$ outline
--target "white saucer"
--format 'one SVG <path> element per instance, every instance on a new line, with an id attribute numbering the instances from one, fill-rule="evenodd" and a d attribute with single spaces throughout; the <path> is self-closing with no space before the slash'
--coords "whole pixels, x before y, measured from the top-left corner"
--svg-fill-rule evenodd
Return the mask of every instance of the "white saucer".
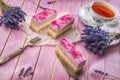
<path id="1" fill-rule="evenodd" d="M 105 31 L 110 32 L 116 32 L 120 33 L 120 24 L 119 24 L 112 26 L 105 24 L 99 24 L 95 21 L 94 20 L 92 16 L 90 14 L 89 9 L 89 5 L 86 5 L 82 6 L 79 10 L 79 16 L 82 22 L 86 25 L 92 26 L 95 27 L 99 26 L 99 27 Z M 119 38 L 118 40 L 115 40 L 109 44 L 111 45 L 109 46 L 114 45 L 120 42 Z M 102 26 L 101 27 L 101 25 L 102 25 Z"/>

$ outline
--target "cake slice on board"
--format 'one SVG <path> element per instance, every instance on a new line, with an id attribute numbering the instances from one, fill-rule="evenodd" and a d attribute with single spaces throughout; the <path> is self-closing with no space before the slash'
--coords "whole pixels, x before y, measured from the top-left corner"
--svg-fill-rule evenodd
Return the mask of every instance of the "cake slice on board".
<path id="1" fill-rule="evenodd" d="M 57 19 L 51 22 L 50 26 L 49 24 L 48 35 L 49 35 L 54 39 L 55 39 L 60 35 L 66 31 L 71 28 L 74 21 L 74 17 L 73 17 L 69 14 L 65 14 L 67 15 L 64 15 Z"/>
<path id="2" fill-rule="evenodd" d="M 38 33 L 39 31 L 45 28 L 55 19 L 57 15 L 57 11 L 53 9 L 46 9 L 48 10 L 44 10 L 38 13 L 33 16 L 30 24 L 30 27 L 33 31 Z"/>
<path id="3" fill-rule="evenodd" d="M 62 63 L 69 74 L 75 74 L 80 73 L 81 70 L 85 64 L 86 61 L 83 55 L 83 54 L 80 53 L 70 41 L 67 40 L 69 39 L 64 38 L 60 40 L 59 40 L 58 44 L 56 48 L 56 51 L 55 52 L 58 57 Z"/>

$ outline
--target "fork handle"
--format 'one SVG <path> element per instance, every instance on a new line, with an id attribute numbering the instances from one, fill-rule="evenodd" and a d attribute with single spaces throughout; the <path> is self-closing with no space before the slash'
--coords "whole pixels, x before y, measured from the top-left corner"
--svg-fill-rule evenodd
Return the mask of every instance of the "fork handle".
<path id="1" fill-rule="evenodd" d="M 21 48 L 20 48 L 12 53 L 1 58 L 0 59 L 0 65 L 5 63 L 9 61 L 13 58 L 19 55 L 24 51 L 25 47 Z"/>

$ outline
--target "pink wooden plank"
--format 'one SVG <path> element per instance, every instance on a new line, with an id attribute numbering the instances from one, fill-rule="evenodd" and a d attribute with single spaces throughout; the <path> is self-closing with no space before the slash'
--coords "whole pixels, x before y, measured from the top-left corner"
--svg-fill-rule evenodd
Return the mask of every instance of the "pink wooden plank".
<path id="1" fill-rule="evenodd" d="M 86 60 L 86 64 L 83 69 L 83 73 L 80 75 L 80 79 L 83 80 L 83 79 L 88 80 L 89 80 L 88 77 L 88 70 L 90 62 L 90 54 L 84 47 L 85 45 L 81 43 L 77 43 L 76 46 L 80 51 L 82 54 L 83 52 L 83 54 L 86 58 L 87 62 Z M 80 33 L 81 35 L 82 33 L 83 28 L 84 30 L 84 26 L 82 22 L 80 20 L 78 24 L 78 29 Z M 91 4 L 89 3 L 93 1 L 94 0 L 82 0 L 81 3 L 81 7 L 87 4 Z"/>
<path id="2" fill-rule="evenodd" d="M 112 50 L 106 50 L 105 54 L 109 54 L 111 52 L 112 53 L 114 52 L 114 55 L 112 55 L 111 57 L 108 56 L 106 55 L 102 57 L 99 57 L 93 54 L 90 54 L 90 64 L 89 64 L 89 67 L 91 69 L 93 66 L 92 65 L 98 65 L 100 67 L 98 68 L 97 66 L 93 68 L 96 68 L 103 71 L 107 71 L 110 72 L 111 69 L 110 66 L 107 65 L 112 62 L 109 60 L 112 56 L 118 56 L 119 55 L 119 48 L 118 47 L 113 47 L 113 49 L 117 49 L 116 50 L 112 52 Z M 119 7 L 118 7 L 118 4 L 120 2 L 114 3 L 114 1 L 113 2 L 111 1 L 112 4 L 116 5 L 115 7 L 118 9 L 119 12 Z M 118 58 L 117 57 L 115 58 L 116 61 L 116 63 L 119 63 L 119 57 Z M 117 72 L 117 71 L 115 71 L 117 76 L 120 74 L 119 71 Z M 91 79 L 90 75 L 89 75 L 89 78 L 88 79 Z M 116 65 L 116 67 L 120 64 Z M 90 74 L 90 71 L 89 71 L 89 74 Z M 110 1 L 108 0 L 109 3 Z M 100 61 L 100 63 L 98 61 Z M 120 68 L 118 68 L 119 70 Z M 110 51 L 110 52 L 109 51 Z M 116 58 L 117 58 L 117 59 Z M 113 69 L 113 68 L 112 68 Z M 112 73 L 112 72 L 111 72 Z M 114 72 L 113 72 L 114 73 Z"/>
<path id="3" fill-rule="evenodd" d="M 11 35 L 10 38 L 7 43 L 7 46 L 5 48 L 1 57 L 5 56 L 5 55 L 9 54 L 23 45 L 23 44 L 25 37 L 24 33 L 20 31 L 13 31 L 12 35 L 11 33 L 12 37 Z M 5 64 L 0 66 L 0 79 L 3 80 L 10 80 L 11 77 L 14 71 L 14 70 L 17 60 L 18 57 L 17 57 L 13 59 L 12 60 Z M 17 35 L 18 36 L 15 35 L 16 33 Z M 8 69 L 10 70 L 7 70 Z"/>
<path id="4" fill-rule="evenodd" d="M 18 31 L 14 30 L 11 34 L 7 43 L 5 47 L 1 57 L 5 56 L 5 55 L 9 54 L 20 47 L 20 45 L 21 47 L 23 43 L 25 38 L 23 37 L 25 36 L 23 32 L 22 31 Z M 10 80 L 13 73 L 15 67 L 16 61 L 14 58 L 13 60 L 12 60 L 9 62 L 5 64 L 0 66 L 0 79 L 3 80 Z M 9 1 L 11 5 L 13 4 L 12 1 L 14 2 L 14 0 L 10 1 L 10 0 Z M 17 1 L 18 3 L 21 2 L 22 4 L 22 0 Z"/>
<path id="5" fill-rule="evenodd" d="M 4 36 L 2 35 L 0 35 L 1 39 L 0 37 L 0 46 L 1 44 L 0 49 L 1 53 L 0 54 L 2 54 L 2 51 L 5 46 L 6 43 L 8 39 L 10 34 L 11 34 L 10 31 L 11 33 L 11 29 L 9 28 L 7 28 L 3 25 L 4 26 L 0 27 L 1 31 L 1 34 L 4 34 Z M 19 6 L 23 4 L 21 3 L 23 2 L 19 1 L 17 3 L 16 5 L 16 1 L 12 0 L 14 1 L 9 1 L 9 2 L 8 4 L 8 0 L 6 0 L 6 3 L 9 5 L 14 6 Z M 12 4 L 13 5 L 11 5 L 11 4 Z"/>
<path id="6" fill-rule="evenodd" d="M 81 43 L 76 43 L 76 48 L 84 55 L 86 59 L 86 63 L 83 69 L 83 71 L 80 76 L 80 80 L 87 80 L 88 70 L 89 65 L 88 67 L 89 63 L 89 53 L 84 47 L 85 45 Z"/>
<path id="7" fill-rule="evenodd" d="M 40 47 L 37 48 L 28 48 L 20 57 L 17 63 L 17 65 L 14 73 L 12 79 L 13 80 L 17 79 L 20 69 L 24 67 L 26 68 L 30 66 L 33 68 L 34 71 L 34 67 L 36 63 L 37 58 L 40 48 Z M 28 16 L 32 16 L 34 14 L 37 7 L 37 4 L 35 4 L 27 0 L 24 2 L 24 4 L 22 8 L 27 14 Z M 25 77 L 26 80 L 30 79 L 33 77 L 31 76 L 29 77 Z M 34 0 L 35 3 L 38 3 L 39 0 Z M 29 57 L 29 59 L 26 58 Z M 32 4 L 32 9 L 31 7 Z"/>
<path id="8" fill-rule="evenodd" d="M 101 56 L 93 54 L 94 53 L 88 53 L 90 54 L 89 59 L 89 69 L 87 73 L 88 73 L 88 80 L 91 80 L 92 78 L 90 74 L 92 73 L 90 72 L 94 72 L 94 68 L 95 69 L 99 70 L 104 71 L 105 63 L 105 56 Z"/>
<path id="9" fill-rule="evenodd" d="M 79 20 L 78 11 L 79 11 L 81 3 L 81 0 L 75 0 L 77 1 L 71 0 L 70 0 L 70 4 L 69 7 L 68 12 L 74 16 L 75 18 L 74 24 L 76 28 L 77 26 L 78 28 Z M 70 80 L 74 80 L 71 76 Z M 74 7 L 73 8 L 73 6 L 74 6 Z"/>
<path id="10" fill-rule="evenodd" d="M 38 80 L 40 78 L 42 80 L 49 80 L 51 76 L 52 69 L 54 62 L 55 58 L 54 51 L 54 47 L 48 47 L 50 46 L 46 47 L 43 47 L 41 48 L 41 52 L 39 54 L 41 55 L 37 57 L 39 57 L 39 59 L 36 66 L 35 71 L 35 73 L 33 77 L 33 80 Z M 46 3 L 52 1 L 50 0 L 43 1 L 45 0 L 43 0 L 41 1 L 39 6 L 46 7 L 44 8 L 49 8 L 53 6 L 53 4 L 51 5 Z M 38 8 L 37 12 L 41 11 L 43 9 L 39 8 Z M 49 49 L 49 53 L 47 54 L 46 50 L 47 52 Z M 46 59 L 45 61 L 44 58 L 45 56 L 46 58 Z M 43 62 L 43 61 L 44 59 L 44 63 Z"/>
<path id="11" fill-rule="evenodd" d="M 40 4 L 36 13 L 37 13 L 43 10 L 44 9 L 39 8 L 42 7 L 46 8 L 50 8 L 55 4 L 49 4 L 47 3 L 52 1 L 50 0 L 44 0 L 46 1 L 42 0 L 41 0 Z"/>
<path id="12" fill-rule="evenodd" d="M 81 74 L 79 79 L 82 80 L 89 80 L 87 78 L 88 74 L 89 60 L 89 52 L 85 50 L 87 49 L 84 48 L 84 44 L 78 43 L 76 43 L 76 49 L 77 47 L 79 51 L 80 49 L 80 52 L 84 55 L 86 59 L 86 63 L 83 69 L 83 70 L 82 74 Z M 84 29 L 83 23 L 80 21 L 78 23 L 77 29 L 78 28 L 80 34 L 81 34 L 83 29 Z M 82 6 L 86 4 L 90 3 L 90 0 L 84 1 L 82 0 L 81 5 Z"/>
<path id="13" fill-rule="evenodd" d="M 18 1 L 17 0 L 18 4 L 15 4 L 15 0 L 9 1 L 11 0 L 9 0 L 7 4 L 9 5 L 16 6 L 20 6 L 20 3 L 22 6 L 23 1 L 22 0 Z M 13 30 L 14 31 L 9 34 L 13 34 L 13 37 L 16 37 L 14 36 L 19 37 L 22 32 L 23 35 L 23 32 L 19 30 L 20 31 L 16 30 Z M 8 33 L 10 32 L 5 30 L 12 30 L 10 28 L 5 28 L 4 27 L 3 32 L 8 32 Z M 14 34 L 17 34 L 18 32 L 18 36 Z M 20 39 L 18 38 L 15 39 L 18 41 L 17 39 Z M 10 44 L 12 43 L 8 43 L 6 44 Z M 3 34 L 2 37 L 4 37 Z M 19 34 L 19 32 L 20 32 L 20 33 Z M 11 38 L 11 35 L 10 36 Z"/>
<path id="14" fill-rule="evenodd" d="M 4 34 L 4 36 L 2 35 L 0 35 L 0 57 L 3 51 L 3 49 L 5 45 L 10 32 L 10 29 L 6 29 L 6 28 L 3 24 L 0 28 L 0 34 Z M 4 1 L 6 4 L 8 0 L 4 0 Z"/>
<path id="15" fill-rule="evenodd" d="M 44 46 L 46 47 L 42 47 L 39 57 L 38 62 L 36 67 L 34 77 L 33 75 L 33 80 L 40 80 L 38 79 L 43 80 L 50 80 L 53 66 L 55 58 L 55 52 L 54 54 L 55 48 L 56 47 Z"/>
<path id="16" fill-rule="evenodd" d="M 83 69 L 83 73 L 80 75 L 80 79 L 83 80 L 83 79 L 87 80 L 88 73 L 89 61 L 89 52 L 84 48 L 84 44 L 78 42 L 77 44 L 76 42 L 76 49 L 77 47 L 79 51 L 84 55 L 86 59 L 86 63 Z M 78 25 L 77 29 L 78 28 L 80 34 L 82 34 L 82 30 L 84 29 L 84 26 L 82 22 L 80 21 L 79 21 Z M 81 7 L 85 5 L 90 3 L 92 1 L 88 0 L 81 0 L 81 4 L 80 5 Z"/>
<path id="17" fill-rule="evenodd" d="M 19 61 L 15 70 L 12 80 L 16 80 L 20 78 L 19 77 L 18 75 L 20 74 L 20 70 L 23 68 L 27 69 L 28 67 L 32 67 L 33 72 L 34 70 L 35 64 L 37 60 L 38 55 L 40 48 L 41 47 L 30 47 L 32 48 L 27 48 L 22 54 L 19 59 Z M 24 80 L 30 80 L 32 78 L 32 74 L 31 76 L 24 77 Z M 38 72 L 39 72 L 39 71 L 38 70 Z M 36 80 L 37 80 L 37 79 L 36 78 Z"/>
<path id="18" fill-rule="evenodd" d="M 39 3 L 38 4 L 39 0 L 25 0 L 25 4 L 24 2 L 25 5 L 23 5 L 22 9 L 26 12 L 28 17 L 32 17 L 33 15 L 34 13 L 35 15 L 35 11 Z"/>
<path id="19" fill-rule="evenodd" d="M 68 80 L 69 79 L 68 75 L 62 65 L 58 59 L 55 63 L 57 65 L 54 65 L 55 69 L 53 69 L 52 80 Z M 56 0 L 56 2 L 54 6 L 55 10 L 56 9 L 58 13 L 58 15 L 63 12 L 66 11 L 67 11 L 68 7 L 69 8 L 68 4 L 69 6 L 69 1 L 67 0 Z M 62 7 L 61 5 L 62 3 Z"/>
<path id="20" fill-rule="evenodd" d="M 120 64 L 120 44 L 118 44 L 118 45 L 110 47 L 106 50 L 106 54 L 105 65 L 105 72 L 107 72 L 107 73 L 120 78 L 120 66 L 119 68 Z M 119 4 L 120 6 L 120 1 L 114 0 L 108 0 L 108 2 L 114 6 L 117 10 L 118 11 L 118 15 L 120 15 L 120 9 Z"/>
<path id="21" fill-rule="evenodd" d="M 35 54 L 36 55 L 30 55 L 32 56 L 28 58 L 31 59 L 31 63 L 30 64 L 28 60 L 27 62 L 25 57 L 29 56 L 27 55 L 29 54 L 23 55 L 25 54 L 21 55 L 21 56 L 17 65 L 17 67 L 15 71 L 15 73 L 13 79 L 13 80 L 16 79 L 16 75 L 18 75 L 18 72 L 21 67 L 22 69 L 22 65 L 26 65 L 24 64 L 29 63 L 30 66 L 31 64 L 34 70 L 35 70 L 34 77 L 33 76 L 27 77 L 24 79 L 28 79 L 26 80 L 34 78 L 32 79 L 34 80 L 35 78 L 35 80 L 39 79 L 36 77 L 40 77 L 39 76 L 41 73 L 37 70 L 39 69 L 39 65 L 36 67 L 37 63 L 39 64 L 38 59 L 40 57 L 40 65 L 42 62 L 41 61 L 45 58 L 43 57 L 42 58 L 38 55 L 41 55 L 42 53 L 38 53 L 41 52 L 38 50 L 42 50 L 39 48 L 38 48 L 34 50 L 32 49 L 33 50 L 29 49 L 27 50 L 30 51 L 37 51 Z M 32 3 L 32 4 L 28 2 L 28 1 L 24 4 L 28 4 L 27 5 L 23 5 L 24 8 L 22 9 L 26 9 L 27 12 L 28 12 L 32 9 L 28 10 L 27 9 L 31 7 L 29 6 L 34 4 L 33 3 L 35 3 L 36 2 L 32 2 Z M 40 1 L 40 5 L 44 5 L 45 7 L 44 3 L 45 5 L 47 1 L 42 1 L 44 0 Z M 54 57 L 52 57 L 48 55 L 48 57 L 47 59 L 49 60 L 47 61 L 46 59 L 47 62 L 44 63 L 47 63 L 49 61 L 50 58 L 52 58 L 54 62 Z M 35 10 L 30 12 L 33 12 L 29 14 L 32 14 L 32 16 L 34 11 L 35 14 L 35 12 L 37 8 L 35 8 L 33 9 Z M 47 67 L 49 66 L 45 64 L 45 65 L 42 66 L 44 67 L 40 67 L 43 68 L 46 66 Z M 48 68 L 48 72 L 49 71 L 52 69 L 50 68 Z M 53 64 L 52 60 L 50 66 L 51 64 L 51 68 L 52 66 L 52 62 Z M 44 75 L 46 74 L 46 72 L 43 74 L 41 75 Z M 45 54 L 44 55 L 44 51 L 43 54 L 44 57 L 45 55 L 47 57 Z M 38 6 L 36 4 L 34 5 Z M 45 6 L 48 7 L 48 5 Z M 27 66 L 28 65 L 24 66 L 27 67 Z M 29 52 L 24 52 L 27 53 Z M 39 72 L 40 74 L 38 74 Z M 23 61 L 25 62 L 22 62 Z"/>
<path id="22" fill-rule="evenodd" d="M 56 2 L 54 6 L 54 7 L 57 11 L 59 15 L 60 14 L 65 11 L 68 11 L 66 10 L 68 5 L 67 6 L 67 1 L 69 0 L 56 0 Z"/>
<path id="23" fill-rule="evenodd" d="M 55 72 L 53 74 L 54 76 L 50 79 L 53 80 L 69 80 L 69 77 L 65 69 L 62 64 L 58 58 L 57 56 L 55 68 Z"/>
<path id="24" fill-rule="evenodd" d="M 78 12 L 80 8 L 81 2 L 81 0 L 75 0 L 77 1 L 71 0 L 70 1 L 69 9 L 67 11 L 75 17 L 75 19 L 74 24 L 76 28 L 78 25 L 79 17 L 78 16 Z M 74 7 L 73 8 L 73 6 L 74 6 Z"/>
<path id="25" fill-rule="evenodd" d="M 18 6 L 22 7 L 22 4 L 24 4 L 23 1 L 19 0 L 21 1 L 11 0 L 13 1 L 9 0 L 8 3 L 9 5 L 14 6 Z"/>
<path id="26" fill-rule="evenodd" d="M 4 46 L 6 43 L 6 41 L 9 35 L 10 31 L 11 30 L 7 28 L 7 30 L 5 26 L 1 26 L 0 29 L 0 34 L 4 34 L 4 36 L 2 35 L 0 35 L 0 56 L 2 53 L 2 49 L 3 51 Z"/>
<path id="27" fill-rule="evenodd" d="M 99 61 L 100 60 L 101 67 L 96 67 L 97 69 L 99 68 L 101 70 L 102 69 L 104 71 L 104 65 L 105 65 L 105 62 L 104 62 L 105 61 L 105 57 L 100 57 L 93 54 L 87 51 L 86 51 L 86 49 L 84 48 L 84 44 L 81 44 L 81 43 L 77 44 L 78 46 L 76 46 L 80 48 L 80 51 L 86 54 L 85 55 L 87 59 L 87 62 L 83 70 L 83 74 L 81 75 L 81 79 L 83 80 L 83 79 L 86 79 L 86 80 L 91 80 L 91 78 L 90 78 L 90 71 L 89 70 L 91 70 L 93 68 L 93 65 L 97 65 L 97 61 Z M 79 29 L 80 33 L 82 33 L 82 31 L 84 29 L 83 23 L 81 22 L 79 23 L 78 29 Z M 90 0 L 90 1 L 83 1 L 82 4 L 83 5 L 87 3 L 89 4 L 93 0 Z M 105 0 L 106 1 L 106 0 Z M 80 46 L 80 47 L 79 47 Z M 82 49 L 82 50 L 81 50 Z"/>
<path id="28" fill-rule="evenodd" d="M 114 46 L 108 48 L 105 53 L 106 53 L 105 57 L 106 55 L 105 64 L 105 70 L 103 71 L 107 72 L 107 73 L 120 78 L 120 49 L 119 45 L 120 47 L 119 43 L 118 45 Z"/>

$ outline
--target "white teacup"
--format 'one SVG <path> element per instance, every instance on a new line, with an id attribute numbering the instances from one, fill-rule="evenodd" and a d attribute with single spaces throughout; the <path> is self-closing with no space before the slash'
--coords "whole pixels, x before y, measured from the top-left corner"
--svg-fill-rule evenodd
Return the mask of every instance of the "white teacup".
<path id="1" fill-rule="evenodd" d="M 111 23 L 109 24 L 114 24 L 112 23 L 116 24 L 116 22 L 119 22 L 118 17 L 118 13 L 115 7 L 114 7 L 110 4 L 104 1 L 93 1 L 90 5 L 90 13 L 94 20 L 98 23 L 102 23 L 110 21 Z M 115 22 L 112 22 L 113 21 Z"/>

